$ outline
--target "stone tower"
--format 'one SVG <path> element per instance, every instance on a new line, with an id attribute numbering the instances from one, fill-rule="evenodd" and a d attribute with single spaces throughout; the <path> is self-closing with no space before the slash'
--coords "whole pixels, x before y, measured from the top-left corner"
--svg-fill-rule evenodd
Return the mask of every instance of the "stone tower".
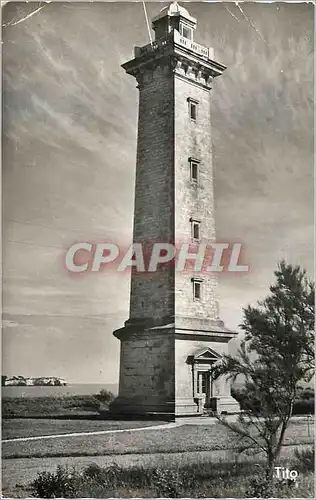
<path id="1" fill-rule="evenodd" d="M 134 59 L 122 65 L 126 72 L 136 78 L 139 91 L 138 134 L 133 243 L 151 244 L 157 242 L 215 242 L 210 102 L 212 80 L 227 68 L 214 60 L 213 50 L 196 43 L 193 38 L 197 20 L 175 2 L 158 14 L 152 21 L 155 37 L 154 43 L 141 47 L 135 47 Z M 216 277 L 177 272 L 173 265 L 159 267 L 154 273 L 131 272 L 130 316 L 123 327 L 113 333 L 121 341 L 119 395 L 110 408 L 114 414 L 140 415 L 149 414 L 167 414 L 171 416 L 200 415 L 206 407 L 219 411 L 234 412 L 239 410 L 238 403 L 230 396 L 230 387 L 225 379 L 213 381 L 210 374 L 211 365 L 228 351 L 228 342 L 238 334 L 227 330 L 219 318 L 216 296 Z"/>

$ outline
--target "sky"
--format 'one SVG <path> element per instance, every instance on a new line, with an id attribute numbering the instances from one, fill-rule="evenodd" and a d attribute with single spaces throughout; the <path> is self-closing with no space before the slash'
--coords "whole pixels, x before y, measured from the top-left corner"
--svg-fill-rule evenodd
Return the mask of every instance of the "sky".
<path id="1" fill-rule="evenodd" d="M 3 357 L 3 374 L 12 375 L 62 377 L 72 383 L 116 383 L 118 379 L 119 342 L 111 333 L 128 319 L 130 282 L 128 273 L 109 272 L 73 275 L 65 271 L 64 258 L 69 246 L 78 241 L 131 243 L 136 157 L 138 93 L 135 80 L 119 66 L 133 57 L 133 47 L 149 44 L 149 39 L 142 4 L 138 2 L 59 3 L 8 3 L 3 10 Z M 195 40 L 202 45 L 214 48 L 216 60 L 228 66 L 223 75 L 214 81 L 212 93 L 212 130 L 217 236 L 219 240 L 242 241 L 247 250 L 250 272 L 241 276 L 221 274 L 219 287 L 221 316 L 227 327 L 239 331 L 243 308 L 266 296 L 278 260 L 285 258 L 289 263 L 302 265 L 312 278 L 313 262 L 313 5 L 305 3 L 190 3 L 184 5 L 198 21 Z M 166 3 L 147 2 L 148 18 L 153 18 Z M 231 347 L 233 353 L 239 342 L 234 340 Z"/>

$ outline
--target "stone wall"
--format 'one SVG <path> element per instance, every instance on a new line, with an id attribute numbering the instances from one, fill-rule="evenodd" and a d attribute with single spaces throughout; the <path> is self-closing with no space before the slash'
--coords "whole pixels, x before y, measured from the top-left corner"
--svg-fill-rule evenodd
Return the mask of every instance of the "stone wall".
<path id="1" fill-rule="evenodd" d="M 174 357 L 174 336 L 170 330 L 162 329 L 161 331 L 151 330 L 131 334 L 127 340 L 121 340 L 120 371 L 120 388 L 119 397 L 115 403 L 121 405 L 128 404 L 129 411 L 133 412 L 133 406 L 136 412 L 138 408 L 145 407 L 149 410 L 154 411 L 174 411 L 175 388 Z"/>
<path id="2" fill-rule="evenodd" d="M 138 144 L 137 150 L 136 185 L 134 222 L 134 242 L 149 243 L 174 241 L 174 90 L 173 76 L 168 66 L 163 64 L 152 71 L 144 72 L 139 88 Z M 164 266 L 146 277 L 143 273 L 133 273 L 131 287 L 130 318 L 159 318 L 174 314 L 174 272 L 172 268 Z"/>
<path id="3" fill-rule="evenodd" d="M 213 178 L 210 106 L 210 90 L 206 89 L 180 77 L 175 77 L 175 84 L 175 223 L 176 230 L 175 237 L 177 243 L 187 242 L 192 244 L 191 233 L 191 218 L 196 218 L 200 220 L 200 233 L 202 242 L 210 243 L 215 240 L 214 202 L 213 187 Z M 203 281 L 201 285 L 201 300 L 193 301 L 193 285 L 191 279 L 193 274 L 188 271 L 184 273 L 176 272 L 175 281 L 176 299 L 175 312 L 177 317 L 182 315 L 213 319 L 217 318 L 217 299 L 216 295 L 217 279 L 215 275 L 203 275 Z M 200 160 L 198 184 L 191 182 L 189 157 Z M 198 101 L 197 118 L 196 122 L 190 119 L 188 107 L 188 98 L 192 98 Z"/>

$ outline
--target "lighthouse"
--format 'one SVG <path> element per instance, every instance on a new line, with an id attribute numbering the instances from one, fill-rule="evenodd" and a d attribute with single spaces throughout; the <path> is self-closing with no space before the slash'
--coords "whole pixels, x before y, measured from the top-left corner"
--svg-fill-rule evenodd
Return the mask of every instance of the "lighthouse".
<path id="1" fill-rule="evenodd" d="M 134 48 L 134 58 L 121 67 L 134 78 L 139 89 L 137 146 L 133 242 L 141 245 L 164 241 L 173 244 L 186 241 L 193 245 L 203 242 L 215 242 L 215 233 L 211 117 L 212 82 L 224 72 L 226 67 L 215 60 L 213 49 L 199 44 L 195 40 L 197 21 L 185 8 L 174 2 L 161 10 L 151 23 L 156 37 L 149 45 Z M 160 266 L 153 274 L 132 270 L 129 317 L 123 327 L 113 333 L 120 343 L 119 395 L 110 407 L 113 414 L 131 416 L 167 415 L 171 418 L 191 415 L 198 416 L 207 411 L 234 413 L 239 411 L 239 405 L 231 395 L 229 382 L 224 378 L 212 379 L 211 369 L 228 351 L 228 342 L 238 334 L 227 329 L 220 318 L 217 296 L 217 279 L 215 275 L 177 272 L 174 266 Z"/>

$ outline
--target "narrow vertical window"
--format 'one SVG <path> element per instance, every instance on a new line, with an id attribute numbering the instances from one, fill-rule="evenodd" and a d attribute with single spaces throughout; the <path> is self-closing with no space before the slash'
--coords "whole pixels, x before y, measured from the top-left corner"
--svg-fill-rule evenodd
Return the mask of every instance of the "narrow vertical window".
<path id="1" fill-rule="evenodd" d="M 198 179 L 198 164 L 194 162 L 191 165 L 191 180 L 196 183 L 197 183 Z"/>
<path id="2" fill-rule="evenodd" d="M 200 231 L 199 224 L 198 222 L 194 222 L 193 225 L 193 237 L 195 240 L 199 240 L 200 238 Z"/>
<path id="3" fill-rule="evenodd" d="M 193 300 L 201 300 L 202 296 L 202 285 L 203 279 L 199 278 L 192 278 L 193 290 Z"/>
<path id="4" fill-rule="evenodd" d="M 198 105 L 198 101 L 194 99 L 190 98 L 188 98 L 189 114 L 189 116 L 192 121 L 196 121 L 197 119 Z"/>
<path id="5" fill-rule="evenodd" d="M 197 107 L 196 103 L 192 102 L 190 102 L 190 117 L 192 120 L 196 120 L 197 116 Z"/>
<path id="6" fill-rule="evenodd" d="M 200 239 L 200 220 L 194 219 L 191 218 L 191 236 L 194 241 L 199 241 Z"/>
<path id="7" fill-rule="evenodd" d="M 194 298 L 196 299 L 200 299 L 201 297 L 201 283 L 197 282 L 194 282 Z"/>
<path id="8" fill-rule="evenodd" d="M 189 158 L 190 170 L 190 179 L 192 183 L 198 184 L 199 180 L 199 160 L 193 159 L 194 158 Z"/>

